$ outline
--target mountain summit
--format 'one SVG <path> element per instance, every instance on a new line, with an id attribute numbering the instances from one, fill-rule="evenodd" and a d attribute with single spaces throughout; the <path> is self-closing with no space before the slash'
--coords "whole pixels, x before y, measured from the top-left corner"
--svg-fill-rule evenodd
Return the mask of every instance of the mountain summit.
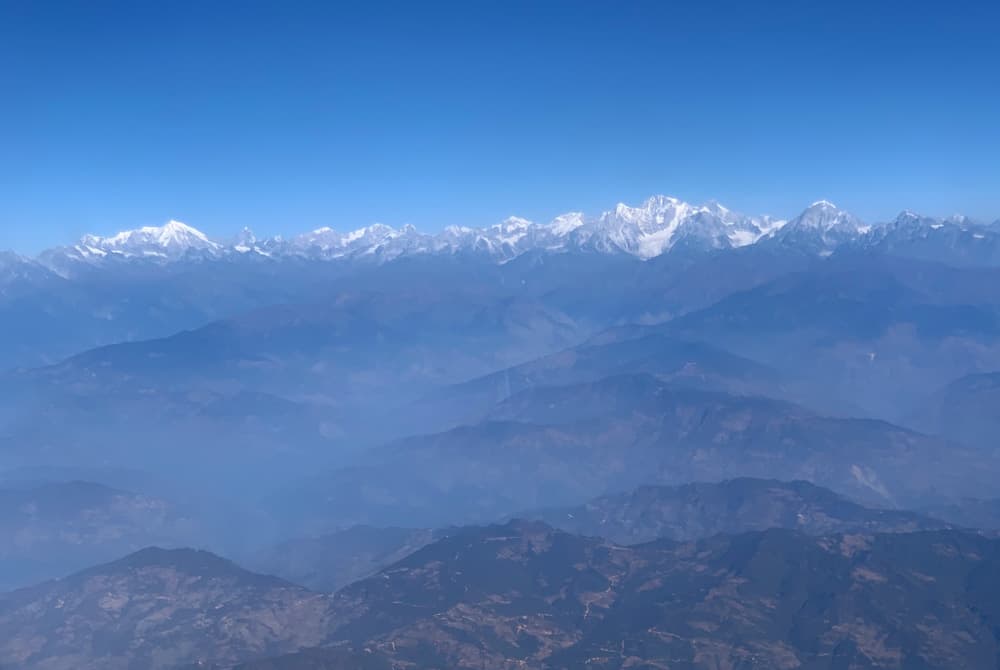
<path id="1" fill-rule="evenodd" d="M 869 231 L 872 227 L 866 225 L 854 215 L 839 208 L 828 200 L 820 200 L 813 203 L 805 210 L 786 225 L 772 234 L 771 238 L 781 244 L 814 254 L 827 255 L 842 244 L 855 240 Z"/>
<path id="2" fill-rule="evenodd" d="M 85 236 L 75 248 L 84 256 L 105 256 L 109 254 L 115 254 L 127 257 L 146 256 L 156 256 L 168 258 L 176 257 L 192 250 L 205 251 L 215 251 L 222 248 L 220 244 L 212 241 L 202 232 L 179 221 L 171 220 L 159 227 L 143 227 L 136 230 L 122 232 L 107 238 L 90 235 Z"/>

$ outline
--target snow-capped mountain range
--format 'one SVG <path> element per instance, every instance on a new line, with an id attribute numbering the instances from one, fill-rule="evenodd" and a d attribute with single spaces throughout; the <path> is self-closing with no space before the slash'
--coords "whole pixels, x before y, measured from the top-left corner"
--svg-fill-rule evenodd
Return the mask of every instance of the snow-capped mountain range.
<path id="1" fill-rule="evenodd" d="M 122 259 L 142 259 L 162 263 L 190 259 L 211 259 L 245 256 L 265 259 L 300 258 L 316 260 L 367 258 L 383 261 L 409 254 L 442 254 L 475 253 L 503 263 L 530 251 L 564 252 L 578 250 L 612 254 L 628 254 L 645 261 L 679 249 L 701 251 L 730 249 L 756 244 L 782 245 L 818 255 L 828 255 L 843 244 L 886 245 L 928 237 L 942 237 L 942 231 L 975 239 L 996 238 L 998 226 L 979 226 L 963 217 L 933 219 L 904 212 L 891 224 L 869 225 L 825 200 L 816 201 L 790 222 L 766 216 L 749 216 L 736 213 L 715 202 L 697 206 L 663 195 L 653 196 L 637 207 L 622 204 L 593 218 L 573 211 L 541 224 L 514 216 L 487 228 L 451 226 L 436 234 L 423 233 L 409 225 L 397 228 L 378 223 L 345 233 L 325 227 L 287 239 L 279 237 L 259 239 L 247 228 L 229 240 L 213 240 L 195 228 L 175 220 L 158 227 L 145 227 L 106 237 L 87 235 L 74 245 L 52 249 L 41 254 L 35 262 L 62 275 L 70 274 L 81 265 L 91 266 Z M 6 255 L 0 264 L 4 274 L 13 275 L 16 256 Z"/>

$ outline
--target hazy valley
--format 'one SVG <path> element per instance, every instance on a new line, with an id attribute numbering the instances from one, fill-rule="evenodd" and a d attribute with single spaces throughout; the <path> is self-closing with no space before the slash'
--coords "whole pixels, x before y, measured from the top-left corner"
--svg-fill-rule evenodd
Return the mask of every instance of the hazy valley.
<path id="1" fill-rule="evenodd" d="M 620 206 L 599 216 L 567 215 L 542 225 L 512 218 L 491 228 L 450 230 L 435 235 L 378 226 L 343 235 L 326 229 L 290 240 L 258 240 L 248 231 L 227 243 L 176 222 L 47 251 L 34 258 L 5 255 L 0 276 L 0 311 L 6 324 L 0 393 L 0 568 L 0 667 L 52 670 L 98 668 L 400 668 L 757 667 L 818 668 L 989 667 L 999 657 L 1000 455 L 995 443 L 1000 357 L 1000 231 L 988 224 L 902 215 L 890 223 L 869 225 L 823 201 L 786 222 L 657 196 L 637 207 Z"/>

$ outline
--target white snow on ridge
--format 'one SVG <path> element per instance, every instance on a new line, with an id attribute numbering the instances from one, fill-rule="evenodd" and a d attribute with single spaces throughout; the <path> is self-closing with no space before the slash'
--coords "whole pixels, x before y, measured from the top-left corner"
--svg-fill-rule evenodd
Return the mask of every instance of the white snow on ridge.
<path id="1" fill-rule="evenodd" d="M 759 238 L 752 231 L 739 230 L 734 232 L 730 235 L 730 239 L 732 242 L 734 247 L 738 247 L 747 246 L 754 243 Z"/>
<path id="2" fill-rule="evenodd" d="M 571 212 L 555 217 L 548 225 L 551 232 L 554 236 L 559 237 L 565 236 L 584 225 L 585 221 L 583 212 Z"/>
<path id="3" fill-rule="evenodd" d="M 83 257 L 102 257 L 112 254 L 127 257 L 141 257 L 148 256 L 171 257 L 183 255 L 189 250 L 218 251 L 222 249 L 222 245 L 212 241 L 202 232 L 179 221 L 172 220 L 159 227 L 144 227 L 130 231 L 124 231 L 107 238 L 91 235 L 86 235 L 75 248 Z"/>
<path id="4" fill-rule="evenodd" d="M 435 234 L 421 233 L 409 224 L 398 228 L 378 223 L 341 233 L 328 225 L 288 239 L 277 237 L 260 240 L 247 228 L 227 242 L 214 241 L 197 229 L 173 219 L 160 227 L 148 226 L 106 237 L 87 235 L 76 245 L 43 253 L 39 262 L 60 274 L 72 274 L 73 263 L 98 264 L 110 258 L 134 258 L 157 262 L 169 262 L 192 258 L 256 257 L 275 259 L 294 257 L 318 260 L 366 258 L 382 261 L 408 254 L 480 254 L 502 263 L 533 250 L 560 252 L 580 250 L 611 254 L 628 254 L 647 261 L 676 249 L 706 251 L 743 247 L 763 242 L 793 245 L 819 255 L 828 255 L 839 245 L 865 237 L 877 237 L 888 225 L 932 226 L 968 221 L 962 216 L 937 221 L 906 212 L 893 224 L 871 227 L 827 200 L 818 200 L 791 221 L 764 216 L 748 216 L 732 211 L 715 201 L 696 206 L 671 196 L 656 195 L 635 206 L 622 203 L 594 218 L 577 211 L 563 214 L 544 224 L 513 216 L 488 227 L 450 226 Z"/>

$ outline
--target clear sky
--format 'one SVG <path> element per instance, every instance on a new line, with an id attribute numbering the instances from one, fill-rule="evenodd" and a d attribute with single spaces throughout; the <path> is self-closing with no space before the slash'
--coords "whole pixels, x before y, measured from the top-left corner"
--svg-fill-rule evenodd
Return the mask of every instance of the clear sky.
<path id="1" fill-rule="evenodd" d="M 1000 218 L 1000 2 L 671 2 L 583 1 L 348 2 L 181 0 L 0 0 L 0 247 L 30 252 L 92 232 L 107 233 L 177 218 L 219 237 L 247 225 L 261 234 L 288 234 L 328 224 L 344 230 L 377 221 L 432 230 L 451 224 L 487 225 L 513 213 L 540 220 L 570 209 L 594 212 L 661 192 L 697 202 L 713 198 L 739 210 L 790 217 L 814 200 L 825 197 L 871 221 L 893 217 L 903 207 L 941 215 L 960 211 L 982 218 Z"/>

